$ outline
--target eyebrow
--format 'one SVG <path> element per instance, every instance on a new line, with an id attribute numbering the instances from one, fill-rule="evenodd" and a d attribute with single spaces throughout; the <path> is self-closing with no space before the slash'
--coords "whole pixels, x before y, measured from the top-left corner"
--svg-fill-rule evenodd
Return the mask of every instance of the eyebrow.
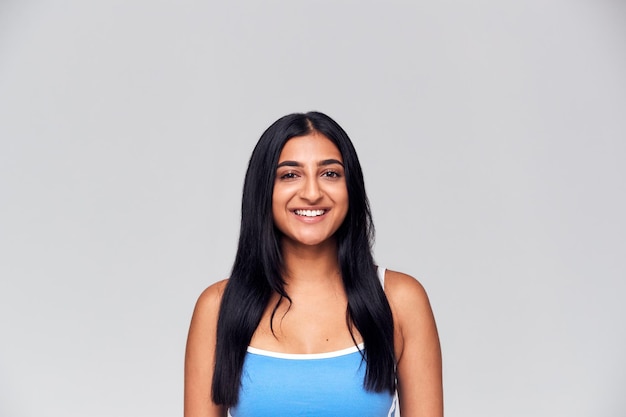
<path id="1" fill-rule="evenodd" d="M 277 165 L 277 169 L 284 166 L 297 167 L 303 167 L 303 164 L 299 162 L 295 161 L 288 160 L 282 162 Z M 330 165 L 337 164 L 343 167 L 344 166 L 342 162 L 338 160 L 334 159 L 326 159 L 321 161 L 316 165 L 321 166 L 325 166 Z"/>

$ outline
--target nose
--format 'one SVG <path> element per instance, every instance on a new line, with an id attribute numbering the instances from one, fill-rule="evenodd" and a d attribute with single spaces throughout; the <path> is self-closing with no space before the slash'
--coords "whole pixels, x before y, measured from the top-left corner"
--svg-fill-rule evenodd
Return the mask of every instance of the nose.
<path id="1" fill-rule="evenodd" d="M 303 183 L 302 188 L 300 193 L 300 197 L 305 200 L 311 204 L 313 204 L 321 199 L 323 195 L 323 192 L 316 176 L 309 176 Z"/>

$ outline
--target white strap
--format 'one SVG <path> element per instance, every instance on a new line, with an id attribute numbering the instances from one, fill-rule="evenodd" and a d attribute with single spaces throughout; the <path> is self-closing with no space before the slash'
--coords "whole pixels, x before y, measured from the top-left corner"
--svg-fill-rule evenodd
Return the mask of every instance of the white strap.
<path id="1" fill-rule="evenodd" d="M 378 265 L 377 269 L 379 280 L 384 290 L 385 274 L 386 268 L 379 266 Z"/>

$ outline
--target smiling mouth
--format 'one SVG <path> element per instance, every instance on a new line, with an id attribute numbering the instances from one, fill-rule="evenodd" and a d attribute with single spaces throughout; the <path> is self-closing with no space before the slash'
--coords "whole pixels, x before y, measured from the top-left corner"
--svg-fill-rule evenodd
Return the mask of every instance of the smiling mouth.
<path id="1" fill-rule="evenodd" d="M 294 210 L 294 213 L 299 216 L 310 217 L 315 217 L 320 216 L 326 213 L 328 211 L 326 210 Z"/>

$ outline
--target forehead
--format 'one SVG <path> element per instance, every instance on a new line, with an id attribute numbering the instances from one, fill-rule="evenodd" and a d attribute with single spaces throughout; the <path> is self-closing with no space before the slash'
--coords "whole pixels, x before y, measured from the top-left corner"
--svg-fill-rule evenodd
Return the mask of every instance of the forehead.
<path id="1" fill-rule="evenodd" d="M 290 138 L 285 144 L 279 156 L 279 162 L 286 160 L 294 160 L 298 161 L 313 160 L 319 160 L 332 158 L 343 162 L 341 153 L 335 144 L 324 135 L 318 132 L 314 132 L 307 135 Z"/>

